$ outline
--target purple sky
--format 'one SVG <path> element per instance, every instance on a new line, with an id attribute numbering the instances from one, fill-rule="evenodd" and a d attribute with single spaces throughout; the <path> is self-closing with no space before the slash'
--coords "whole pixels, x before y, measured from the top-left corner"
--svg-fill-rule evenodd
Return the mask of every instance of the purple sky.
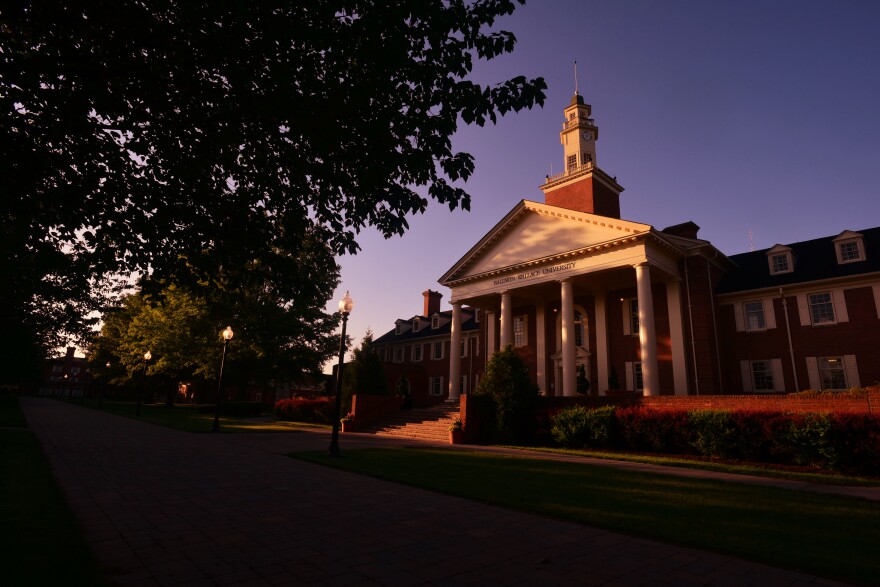
<path id="1" fill-rule="evenodd" d="M 449 310 L 449 292 L 436 281 L 522 198 L 544 202 L 539 186 L 547 173 L 562 171 L 562 148 L 559 142 L 563 108 L 574 94 L 573 61 L 578 60 L 579 87 L 598 125 L 597 164 L 626 188 L 621 197 L 621 217 L 662 228 L 691 219 L 701 227 L 700 235 L 729 255 L 750 250 L 749 230 L 756 249 L 880 225 L 880 83 L 880 4 L 874 1 L 740 0 L 736 2 L 621 0 L 590 1 L 534 0 L 497 24 L 515 33 L 519 41 L 513 55 L 476 65 L 474 78 L 481 83 L 496 83 L 513 76 L 544 77 L 549 85 L 545 107 L 507 115 L 497 126 L 460 128 L 453 147 L 476 156 L 476 172 L 465 186 L 473 198 L 471 212 L 454 211 L 432 202 L 425 214 L 412 218 L 407 235 L 387 241 L 370 229 L 360 235 L 361 254 L 340 258 L 343 282 L 327 308 L 334 311 L 344 291 L 349 289 L 356 305 L 348 327 L 357 344 L 369 326 L 378 336 L 393 328 L 395 319 L 422 313 L 422 291 L 429 288 L 443 292 L 442 310 Z"/>

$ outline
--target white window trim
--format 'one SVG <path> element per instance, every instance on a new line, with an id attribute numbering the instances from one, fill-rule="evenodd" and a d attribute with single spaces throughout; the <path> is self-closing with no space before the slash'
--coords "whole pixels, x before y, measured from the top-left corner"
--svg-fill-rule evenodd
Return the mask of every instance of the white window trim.
<path id="1" fill-rule="evenodd" d="M 412 362 L 421 362 L 424 357 L 424 352 L 422 344 L 417 344 L 412 347 Z M 417 349 L 421 351 L 421 354 L 417 357 L 416 351 Z"/>
<path id="2" fill-rule="evenodd" d="M 777 245 L 767 251 L 768 268 L 771 275 L 787 274 L 794 271 L 794 259 L 790 248 L 783 245 Z M 777 256 L 782 256 L 786 257 L 788 269 L 782 270 L 775 270 L 773 260 Z"/>
<path id="3" fill-rule="evenodd" d="M 460 341 L 460 358 L 465 358 L 468 356 L 469 338 L 462 337 Z"/>
<path id="4" fill-rule="evenodd" d="M 405 362 L 406 347 L 397 347 L 393 349 L 392 362 L 395 363 L 401 363 Z"/>
<path id="5" fill-rule="evenodd" d="M 445 341 L 435 341 L 431 343 L 431 360 L 443 360 L 445 357 Z M 435 356 L 434 348 L 438 343 L 440 346 L 440 357 Z"/>
<path id="6" fill-rule="evenodd" d="M 414 319 L 412 325 L 412 332 L 415 333 L 419 331 L 420 327 L 420 320 L 418 319 Z"/>
<path id="7" fill-rule="evenodd" d="M 764 298 L 766 299 L 748 300 L 734 304 L 734 311 L 736 330 L 738 332 L 763 332 L 776 328 L 775 311 L 773 300 L 772 298 Z M 762 305 L 764 320 L 764 328 L 749 328 L 747 319 L 746 304 L 760 302 Z"/>
<path id="8" fill-rule="evenodd" d="M 861 238 L 853 238 L 851 239 L 843 240 L 835 243 L 835 250 L 838 264 L 845 264 L 865 261 L 865 256 L 863 244 Z M 857 258 L 845 260 L 843 257 L 842 246 L 850 243 L 855 243 L 857 248 L 858 254 Z"/>
<path id="9" fill-rule="evenodd" d="M 637 388 L 635 387 L 636 375 L 636 368 L 641 369 L 641 364 L 640 360 L 635 362 L 625 362 L 626 382 L 626 391 L 642 391 L 644 388 L 644 379 L 642 376 L 642 386 Z"/>
<path id="10" fill-rule="evenodd" d="M 443 384 L 444 378 L 441 376 L 437 376 L 435 377 L 431 377 L 429 381 L 430 388 L 429 389 L 429 395 L 436 397 L 439 397 L 443 395 Z M 436 387 L 440 391 L 435 394 L 435 389 L 434 382 L 439 380 L 439 386 Z"/>
<path id="11" fill-rule="evenodd" d="M 513 329 L 513 346 L 519 348 L 528 346 L 529 335 L 528 324 L 528 319 L 527 315 L 514 316 L 512 321 Z M 522 331 L 523 339 L 522 344 L 517 345 L 515 341 L 516 341 L 516 325 L 518 321 L 521 321 L 523 327 Z"/>
<path id="12" fill-rule="evenodd" d="M 432 316 L 431 321 L 431 329 L 435 329 L 439 328 L 440 324 L 439 325 L 440 320 L 439 315 L 436 314 Z"/>
<path id="13" fill-rule="evenodd" d="M 845 383 L 847 389 L 855 387 L 860 387 L 860 381 L 856 357 L 855 355 L 842 355 L 844 369 Z M 818 365 L 819 359 L 826 359 L 831 357 L 806 357 L 805 360 L 807 367 L 810 388 L 816 390 L 822 390 L 822 385 L 821 376 Z"/>
<path id="14" fill-rule="evenodd" d="M 743 389 L 743 393 L 785 392 L 785 388 L 783 367 L 781 359 L 776 358 L 774 359 L 764 359 L 744 360 L 740 361 Z M 771 364 L 771 374 L 773 386 L 773 390 L 759 390 L 755 389 L 753 363 L 759 361 Z"/>
<path id="15" fill-rule="evenodd" d="M 633 331 L 633 323 L 632 304 L 634 301 L 638 303 L 638 297 L 632 297 L 622 299 L 622 314 L 624 336 L 639 336 L 638 328 Z"/>
<path id="16" fill-rule="evenodd" d="M 826 327 L 849 321 L 844 290 L 843 288 L 834 288 L 830 289 L 809 292 L 797 295 L 798 306 L 800 322 L 802 326 Z M 812 314 L 810 306 L 809 297 L 812 295 L 830 292 L 834 315 L 834 321 L 825 322 L 814 324 L 812 320 Z"/>

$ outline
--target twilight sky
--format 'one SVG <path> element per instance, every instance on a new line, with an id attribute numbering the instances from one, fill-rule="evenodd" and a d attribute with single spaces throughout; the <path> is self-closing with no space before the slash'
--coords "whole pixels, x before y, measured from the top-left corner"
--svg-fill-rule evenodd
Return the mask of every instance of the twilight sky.
<path id="1" fill-rule="evenodd" d="M 755 250 L 880 225 L 880 82 L 880 3 L 874 1 L 756 0 L 721 1 L 689 0 L 532 0 L 495 27 L 514 32 L 519 41 L 513 54 L 475 66 L 475 81 L 493 84 L 517 75 L 545 78 L 549 87 L 544 108 L 506 115 L 496 127 L 461 127 L 452 146 L 475 156 L 476 172 L 465 185 L 473 200 L 470 213 L 430 202 L 427 213 L 412 218 L 406 236 L 387 240 L 371 229 L 360 234 L 361 253 L 340 258 L 342 282 L 327 308 L 333 312 L 346 289 L 356 301 L 348 329 L 357 344 L 369 326 L 379 336 L 394 327 L 394 320 L 422 313 L 422 292 L 429 288 L 443 292 L 442 310 L 449 310 L 449 293 L 436 280 L 523 198 L 543 202 L 540 186 L 546 174 L 562 172 L 562 148 L 559 142 L 563 110 L 574 93 L 573 60 L 577 60 L 580 93 L 591 106 L 599 131 L 596 163 L 626 188 L 621 197 L 621 217 L 662 228 L 691 219 L 701 227 L 700 235 L 728 255 L 750 250 L 749 230 Z"/>

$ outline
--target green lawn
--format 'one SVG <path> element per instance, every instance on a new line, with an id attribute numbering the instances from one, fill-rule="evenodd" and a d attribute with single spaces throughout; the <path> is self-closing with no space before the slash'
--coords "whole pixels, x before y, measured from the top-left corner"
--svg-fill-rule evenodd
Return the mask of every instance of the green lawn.
<path id="1" fill-rule="evenodd" d="M 104 586 L 108 584 L 100 567 L 91 554 L 80 529 L 53 478 L 46 459 L 37 440 L 27 427 L 14 396 L 0 394 L 0 494 L 0 518 L 3 528 L 1 550 L 4 563 L 3 584 L 19 586 L 72 585 Z"/>
<path id="2" fill-rule="evenodd" d="M 447 450 L 394 449 L 347 450 L 343 458 L 333 459 L 321 453 L 298 453 L 292 456 L 355 472 L 485 502 L 666 542 L 731 554 L 771 565 L 864 584 L 874 584 L 880 575 L 880 558 L 876 550 L 880 540 L 880 503 L 755 486 L 623 471 L 605 467 Z"/>
<path id="3" fill-rule="evenodd" d="M 159 425 L 189 432 L 209 432 L 212 426 L 214 417 L 213 413 L 198 413 L 194 405 L 176 405 L 170 408 L 162 404 L 145 404 L 141 406 L 141 417 L 135 416 L 136 405 L 133 403 L 105 401 L 100 409 L 105 412 L 120 416 L 133 418 Z M 246 419 L 220 416 L 220 432 L 300 432 L 302 427 L 317 427 L 328 428 L 329 426 L 302 423 L 286 422 L 259 422 Z"/>

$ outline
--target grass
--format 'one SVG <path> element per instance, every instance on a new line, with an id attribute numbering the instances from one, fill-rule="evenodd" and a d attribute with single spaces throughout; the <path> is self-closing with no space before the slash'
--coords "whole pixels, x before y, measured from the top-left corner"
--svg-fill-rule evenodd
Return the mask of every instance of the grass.
<path id="1" fill-rule="evenodd" d="M 369 449 L 347 451 L 344 458 L 332 459 L 320 453 L 298 453 L 292 456 L 358 473 L 493 504 L 666 542 L 729 554 L 781 567 L 864 584 L 873 584 L 880 575 L 880 557 L 876 557 L 876 545 L 880 540 L 880 507 L 875 503 L 863 500 L 739 484 L 630 472 L 599 466 L 446 450 L 400 449 Z"/>
<path id="2" fill-rule="evenodd" d="M 3 527 L 0 550 L 4 562 L 3 583 L 9 585 L 83 585 L 100 586 L 109 585 L 100 566 L 90 553 L 81 530 L 53 478 L 47 461 L 38 442 L 27 425 L 18 407 L 17 397 L 0 394 L 0 511 Z"/>
<path id="3" fill-rule="evenodd" d="M 134 403 L 105 401 L 100 409 L 114 415 L 128 417 L 163 426 L 189 432 L 207 432 L 211 429 L 214 417 L 213 413 L 199 413 L 194 405 L 176 405 L 170 408 L 162 404 L 142 404 L 140 417 L 135 416 L 136 405 Z M 300 432 L 302 427 L 330 428 L 324 425 L 293 422 L 266 422 L 250 421 L 246 418 L 238 418 L 221 416 L 219 421 L 221 432 Z"/>
<path id="4" fill-rule="evenodd" d="M 516 446 L 510 448 L 555 454 L 582 456 L 607 460 L 623 461 L 738 474 L 844 486 L 862 486 L 873 487 L 880 486 L 880 479 L 847 475 L 839 472 L 810 470 L 806 467 L 798 468 L 786 468 L 769 464 L 763 465 L 757 464 L 707 460 L 677 456 L 669 456 L 637 454 L 607 451 L 581 450 L 554 448 L 539 448 Z"/>

